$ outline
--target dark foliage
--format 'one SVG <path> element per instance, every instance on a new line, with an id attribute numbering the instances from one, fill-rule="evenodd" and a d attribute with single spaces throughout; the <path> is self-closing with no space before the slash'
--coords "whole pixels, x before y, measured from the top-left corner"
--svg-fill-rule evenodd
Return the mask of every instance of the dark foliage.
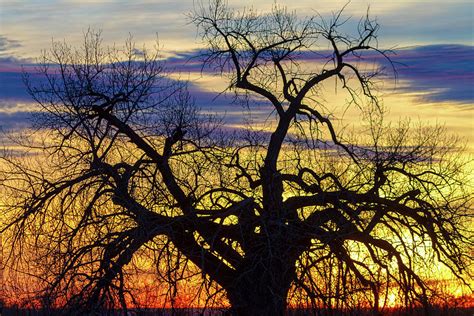
<path id="1" fill-rule="evenodd" d="M 83 47 L 77 50 L 58 42 L 45 56 L 37 73 L 26 77 L 29 92 L 41 108 L 37 130 L 30 139 L 30 155 L 19 158 L 4 156 L 5 168 L 0 183 L 8 194 L 7 217 L 12 219 L 6 226 L 13 264 L 19 269 L 27 264 L 30 273 L 41 275 L 41 288 L 37 293 L 43 305 L 91 312 L 118 306 L 125 310 L 135 302 L 133 285 L 127 281 L 145 261 L 154 263 L 154 278 L 168 289 L 166 296 L 172 305 L 186 279 L 195 280 L 196 295 L 210 304 L 227 299 L 235 315 L 283 315 L 288 304 L 305 307 L 342 309 L 362 305 L 376 313 L 389 290 L 394 289 L 405 306 L 422 306 L 428 314 L 432 288 L 425 282 L 427 266 L 441 262 L 462 280 L 473 257 L 464 248 L 472 244 L 470 194 L 455 138 L 449 137 L 443 127 L 411 127 L 406 122 L 394 127 L 383 124 L 383 111 L 373 84 L 382 70 L 366 71 L 364 52 L 375 52 L 388 59 L 388 53 L 377 48 L 378 23 L 367 15 L 361 19 L 354 36 L 340 31 L 346 20 L 340 11 L 328 20 L 318 16 L 302 19 L 278 6 L 269 13 L 230 10 L 222 0 L 197 9 L 189 18 L 196 24 L 208 50 L 203 63 L 229 78 L 229 89 L 252 110 L 252 99 L 266 102 L 274 108 L 267 118 L 267 134 L 250 128 L 243 134 L 220 131 L 218 119 L 199 113 L 184 85 L 168 79 L 156 52 L 139 52 L 129 40 L 123 49 L 102 47 L 100 35 L 88 31 Z M 354 107 L 358 107 L 367 127 L 359 137 L 345 138 L 321 95 L 321 86 L 336 79 Z M 332 50 L 322 65 L 299 64 L 299 54 L 316 54 L 329 46 Z"/>

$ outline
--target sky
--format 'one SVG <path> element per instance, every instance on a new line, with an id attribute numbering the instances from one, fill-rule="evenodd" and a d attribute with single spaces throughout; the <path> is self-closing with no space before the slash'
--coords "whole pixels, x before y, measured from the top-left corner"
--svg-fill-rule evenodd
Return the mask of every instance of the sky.
<path id="1" fill-rule="evenodd" d="M 180 71 L 179 77 L 191 79 L 190 90 L 202 107 L 225 115 L 227 124 L 239 127 L 245 119 L 245 110 L 230 104 L 226 98 L 215 98 L 225 87 L 225 81 L 208 73 L 200 74 L 197 65 L 184 63 L 203 47 L 194 26 L 190 24 L 187 15 L 199 0 L 44 0 L 0 0 L 0 132 L 27 127 L 31 121 L 31 113 L 36 109 L 22 82 L 22 66 L 31 69 L 41 52 L 51 47 L 52 40 L 66 41 L 75 46 L 80 46 L 85 31 L 89 28 L 102 31 L 105 44 L 122 43 L 131 34 L 137 45 L 153 45 L 157 37 L 168 63 Z M 396 53 L 392 58 L 397 62 L 398 78 L 396 85 L 385 89 L 383 101 L 389 112 L 389 120 L 408 119 L 445 125 L 448 131 L 460 136 L 467 142 L 470 154 L 474 154 L 474 3 L 470 0 L 353 0 L 346 6 L 345 15 L 352 16 L 356 22 L 370 8 L 371 16 L 376 17 L 381 26 L 378 45 L 383 48 L 393 48 Z M 316 14 L 327 16 L 346 4 L 347 0 L 278 0 L 278 4 L 286 6 L 301 16 Z M 250 6 L 263 11 L 270 10 L 275 0 L 229 0 L 229 5 L 236 8 Z M 268 117 L 267 109 L 263 108 L 256 116 Z M 319 62 L 309 57 L 304 62 Z M 4 139 L 0 133 L 0 149 Z M 348 112 L 347 118 L 357 117 Z"/>
<path id="2" fill-rule="evenodd" d="M 394 48 L 398 54 L 393 58 L 399 65 L 399 75 L 396 88 L 387 90 L 384 100 L 390 111 L 392 118 L 403 116 L 414 117 L 445 123 L 449 129 L 461 135 L 470 143 L 474 143 L 474 91 L 474 26 L 473 21 L 474 5 L 472 1 L 372 0 L 352 0 L 344 12 L 356 21 L 370 8 L 371 16 L 376 17 L 381 26 L 379 44 L 383 48 Z M 136 43 L 150 45 L 158 38 L 162 50 L 170 63 L 182 63 L 203 46 L 194 27 L 186 17 L 198 0 L 169 1 L 159 0 L 139 0 L 133 1 L 111 0 L 27 0 L 20 1 L 0 0 L 0 127 L 7 130 L 27 125 L 33 106 L 21 79 L 21 65 L 34 66 L 34 59 L 51 46 L 52 40 L 64 40 L 73 45 L 80 45 L 84 32 L 89 28 L 101 30 L 106 44 L 121 43 L 131 34 Z M 213 96 L 221 89 L 216 79 L 187 75 L 185 71 L 196 71 L 181 67 L 181 77 L 192 77 L 192 89 L 201 102 L 237 121 L 242 114 L 240 110 L 231 107 L 222 99 L 215 101 Z M 346 1 L 283 0 L 276 2 L 301 16 L 318 13 L 325 16 L 345 5 Z M 268 11 L 275 2 L 271 0 L 230 0 L 229 5 L 236 8 L 251 6 L 262 11 Z"/>

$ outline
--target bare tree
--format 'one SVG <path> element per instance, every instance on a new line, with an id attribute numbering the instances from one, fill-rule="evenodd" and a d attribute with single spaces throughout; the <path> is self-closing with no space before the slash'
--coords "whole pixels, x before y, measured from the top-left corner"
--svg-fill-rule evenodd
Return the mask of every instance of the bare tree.
<path id="1" fill-rule="evenodd" d="M 464 247 L 472 245 L 472 232 L 467 229 L 472 211 L 461 158 L 456 157 L 457 142 L 440 127 L 411 128 L 405 122 L 393 127 L 382 124 L 383 111 L 374 90 L 374 77 L 379 73 L 362 70 L 366 55 L 388 57 L 377 46 L 378 24 L 368 16 L 361 19 L 355 37 L 340 31 L 345 21 L 340 11 L 328 20 L 318 16 L 302 19 L 278 6 L 269 13 L 259 13 L 249 9 L 240 12 L 229 9 L 225 2 L 217 0 L 197 9 L 191 16 L 208 48 L 204 63 L 230 78 L 229 89 L 249 101 L 268 102 L 273 108 L 268 120 L 271 132 L 228 133 L 220 130 L 217 119 L 200 114 L 183 85 L 167 79 L 157 54 L 136 50 L 130 41 L 124 49 L 102 49 L 99 35 L 87 33 L 83 49 L 77 50 L 56 42 L 40 67 L 41 85 L 27 77 L 28 89 L 43 111 L 40 121 L 44 144 L 40 146 L 47 158 L 41 165 L 19 163 L 13 158 L 4 158 L 10 168 L 1 183 L 8 192 L 12 251 L 21 254 L 23 249 L 36 249 L 37 259 L 45 270 L 46 298 L 53 304 L 79 306 L 89 311 L 118 304 L 126 310 L 134 298 L 127 282 L 127 268 L 139 257 L 155 262 L 158 278 L 170 286 L 169 298 L 175 298 L 179 281 L 190 277 L 202 282 L 198 292 L 209 298 L 224 291 L 234 315 L 283 315 L 288 304 L 296 300 L 306 306 L 344 309 L 351 298 L 363 299 L 377 314 L 383 289 L 398 288 L 406 304 L 429 306 L 430 288 L 424 280 L 422 266 L 428 257 L 449 267 L 461 279 L 472 259 Z M 367 119 L 367 137 L 344 140 L 320 97 L 321 84 L 336 79 Z M 313 70 L 300 60 L 315 55 L 319 61 Z"/>

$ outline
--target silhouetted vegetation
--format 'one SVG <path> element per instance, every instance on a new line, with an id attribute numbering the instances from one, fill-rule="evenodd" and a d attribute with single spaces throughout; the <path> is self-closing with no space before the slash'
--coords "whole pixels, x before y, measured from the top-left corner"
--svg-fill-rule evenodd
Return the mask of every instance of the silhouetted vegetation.
<path id="1" fill-rule="evenodd" d="M 462 281 L 468 274 L 473 255 L 465 250 L 472 246 L 471 193 L 458 141 L 442 127 L 411 126 L 406 121 L 393 126 L 384 122 L 384 108 L 378 98 L 376 80 L 385 70 L 367 67 L 376 55 L 391 64 L 390 53 L 377 47 L 378 23 L 368 15 L 362 18 L 352 35 L 342 31 L 346 21 L 341 10 L 328 19 L 317 15 L 302 19 L 277 5 L 268 13 L 230 10 L 224 1 L 217 0 L 197 8 L 189 17 L 197 27 L 207 49 L 202 64 L 228 79 L 228 91 L 252 113 L 259 102 L 270 105 L 263 130 L 250 124 L 247 129 L 229 131 L 218 116 L 203 114 L 195 104 L 184 83 L 170 79 L 157 50 L 137 50 L 131 39 L 122 47 L 103 47 L 100 34 L 90 31 L 85 35 L 84 45 L 76 49 L 60 41 L 44 54 L 36 73 L 24 76 L 29 92 L 39 106 L 35 130 L 29 136 L 18 140 L 28 153 L 21 157 L 4 154 L 0 183 L 6 196 L 4 242 L 9 248 L 8 262 L 11 271 L 26 272 L 39 277 L 31 296 L 38 306 L 68 313 L 134 312 L 130 309 L 152 301 L 137 295 L 139 286 L 150 280 L 159 295 L 153 297 L 168 307 L 180 308 L 180 296 L 187 287 L 189 301 L 205 306 L 231 306 L 231 315 L 342 315 L 387 313 L 386 300 L 392 294 L 406 309 L 435 316 L 438 312 L 430 304 L 437 291 L 428 282 L 430 267 L 441 264 Z M 360 110 L 364 128 L 348 134 L 337 123 L 339 114 L 323 100 L 323 85 L 336 82 L 349 105 Z M 303 58 L 318 60 L 312 64 L 302 62 Z"/>

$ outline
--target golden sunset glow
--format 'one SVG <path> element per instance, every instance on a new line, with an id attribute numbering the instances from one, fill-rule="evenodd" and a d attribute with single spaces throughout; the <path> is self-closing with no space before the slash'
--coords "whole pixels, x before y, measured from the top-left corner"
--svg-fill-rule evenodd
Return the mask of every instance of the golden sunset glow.
<path id="1" fill-rule="evenodd" d="M 137 312 L 229 313 L 236 316 L 284 316 L 290 311 L 329 315 L 468 315 L 474 311 L 474 234 L 474 57 L 471 1 L 380 1 L 356 0 L 349 2 L 214 0 L 172 2 L 156 0 L 122 1 L 23 1 L 9 0 L 0 3 L 0 314 L 36 310 L 47 315 L 102 315 L 110 312 L 125 315 Z"/>

